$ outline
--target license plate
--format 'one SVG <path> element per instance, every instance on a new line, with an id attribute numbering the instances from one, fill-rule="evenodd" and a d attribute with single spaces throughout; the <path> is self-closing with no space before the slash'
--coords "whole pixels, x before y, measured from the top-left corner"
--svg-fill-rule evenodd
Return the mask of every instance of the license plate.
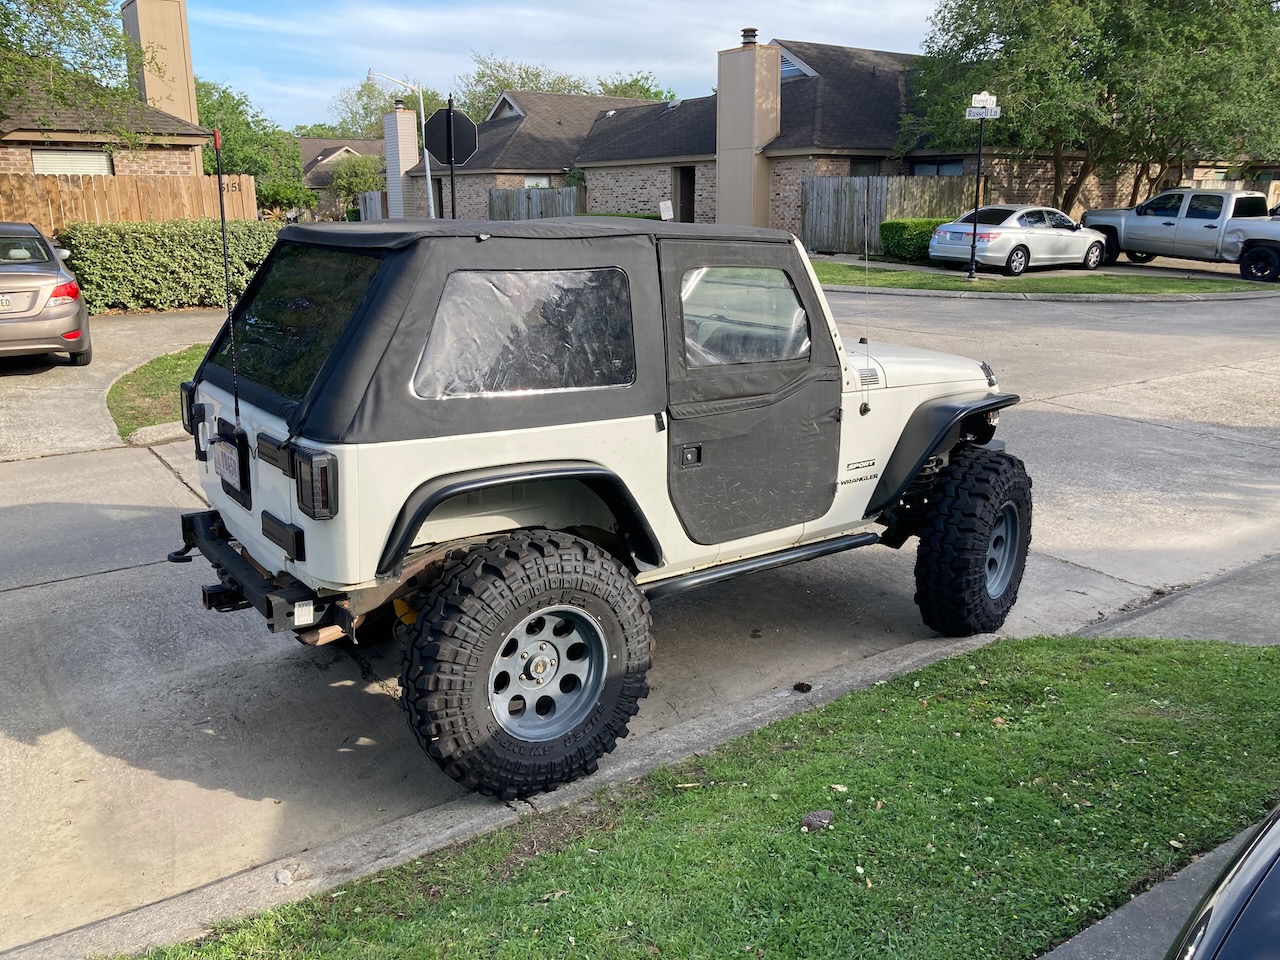
<path id="1" fill-rule="evenodd" d="M 953 232 L 949 234 L 949 239 L 953 242 L 958 242 L 963 240 L 966 238 L 966 234 L 957 232 Z"/>
<path id="2" fill-rule="evenodd" d="M 219 440 L 212 444 L 212 449 L 215 473 L 225 482 L 234 489 L 241 492 L 240 479 L 240 463 L 238 450 L 234 444 Z"/>
<path id="3" fill-rule="evenodd" d="M 10 309 L 12 305 L 12 301 L 10 295 L 0 294 L 0 310 L 6 310 Z"/>

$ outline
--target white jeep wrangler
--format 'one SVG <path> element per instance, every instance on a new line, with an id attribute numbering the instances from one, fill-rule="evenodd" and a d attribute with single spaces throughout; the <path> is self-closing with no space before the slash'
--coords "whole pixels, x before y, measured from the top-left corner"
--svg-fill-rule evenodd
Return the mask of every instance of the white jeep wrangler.
<path id="1" fill-rule="evenodd" d="M 997 630 L 1015 601 L 1030 540 L 1032 485 L 1021 463 L 992 441 L 999 410 L 1014 403 L 985 364 L 924 350 L 865 343 L 845 348 L 803 249 L 784 231 L 605 218 L 507 222 L 415 221 L 286 227 L 181 398 L 211 510 L 182 517 L 183 548 L 171 560 L 197 549 L 212 563 L 219 582 L 203 589 L 207 609 L 257 608 L 273 632 L 291 631 L 310 645 L 351 636 L 367 617 L 394 615 L 407 642 L 401 685 L 411 728 L 430 756 L 451 776 L 473 789 L 506 798 L 531 795 L 593 771 L 639 709 L 653 652 L 649 599 L 743 574 L 879 542 L 895 548 L 918 534 L 916 601 L 928 626 L 950 636 Z"/>

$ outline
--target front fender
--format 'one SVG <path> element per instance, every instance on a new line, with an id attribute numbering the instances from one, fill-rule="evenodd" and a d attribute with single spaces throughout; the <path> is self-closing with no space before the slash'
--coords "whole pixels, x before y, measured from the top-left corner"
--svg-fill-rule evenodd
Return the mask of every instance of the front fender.
<path id="1" fill-rule="evenodd" d="M 1011 394 L 967 393 L 934 398 L 921 404 L 908 419 L 895 448 L 888 460 L 866 510 L 865 519 L 877 516 L 903 495 L 929 459 L 941 450 L 949 449 L 959 440 L 965 419 L 1014 405 L 1020 401 L 1020 396 Z"/>

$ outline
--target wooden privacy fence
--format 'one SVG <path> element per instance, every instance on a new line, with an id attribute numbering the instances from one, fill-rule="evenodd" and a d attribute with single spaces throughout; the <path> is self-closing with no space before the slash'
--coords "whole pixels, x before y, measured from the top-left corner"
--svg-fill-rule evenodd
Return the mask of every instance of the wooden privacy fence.
<path id="1" fill-rule="evenodd" d="M 582 187 L 542 188 L 510 189 L 491 188 L 489 192 L 489 220 L 519 220 L 582 215 L 587 211 L 586 190 L 583 186 Z"/>
<path id="2" fill-rule="evenodd" d="M 387 194 L 382 191 L 363 192 L 358 195 L 358 204 L 360 212 L 360 220 L 366 221 L 386 219 L 388 215 L 388 207 Z"/>
<path id="3" fill-rule="evenodd" d="M 972 207 L 974 182 L 970 177 L 896 177 L 879 176 L 875 177 L 804 177 L 801 186 L 801 240 L 808 250 L 827 253 L 882 253 L 878 227 L 885 220 L 912 217 L 953 217 Z"/>
<path id="4" fill-rule="evenodd" d="M 216 177 L 192 176 L 133 176 L 0 174 L 0 221 L 31 222 L 51 236 L 69 222 L 95 223 L 219 217 L 218 182 Z M 224 177 L 226 212 L 229 219 L 250 220 L 257 219 L 254 177 L 245 175 Z"/>

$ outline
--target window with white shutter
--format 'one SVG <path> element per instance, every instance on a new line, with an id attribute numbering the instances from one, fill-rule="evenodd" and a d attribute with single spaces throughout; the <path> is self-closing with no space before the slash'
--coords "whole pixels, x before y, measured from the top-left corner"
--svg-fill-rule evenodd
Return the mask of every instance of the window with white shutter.
<path id="1" fill-rule="evenodd" d="M 35 174 L 113 175 L 112 157 L 106 151 L 82 150 L 32 149 L 33 166 Z"/>

